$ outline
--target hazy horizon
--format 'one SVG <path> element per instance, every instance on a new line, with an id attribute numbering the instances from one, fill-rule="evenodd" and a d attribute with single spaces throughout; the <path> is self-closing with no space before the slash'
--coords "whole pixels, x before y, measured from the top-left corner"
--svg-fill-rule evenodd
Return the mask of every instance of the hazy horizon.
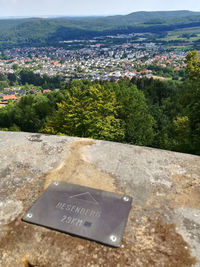
<path id="1" fill-rule="evenodd" d="M 100 17 L 113 16 L 124 15 L 128 15 L 132 13 L 143 12 L 165 12 L 172 11 L 170 12 L 177 11 L 183 11 L 196 12 L 200 12 L 200 11 L 192 10 L 185 10 L 179 9 L 181 10 L 150 10 L 152 11 L 143 10 L 135 11 L 124 14 L 105 14 L 83 15 L 79 14 L 75 15 L 53 14 L 43 15 L 45 14 L 36 15 L 38 14 L 26 15 L 19 15 L 1 16 L 0 14 L 0 19 L 5 18 L 38 18 L 36 17 L 43 18 L 49 18 L 66 17 L 72 18 L 79 17 Z"/>
<path id="2" fill-rule="evenodd" d="M 163 3 L 158 0 L 142 0 L 136 3 L 131 0 L 118 1 L 114 0 L 103 0 L 99 1 L 91 0 L 83 0 L 85 1 L 77 0 L 72 1 L 66 0 L 35 0 L 34 2 L 31 0 L 0 0 L 0 17 L 50 17 L 67 16 L 71 17 L 84 16 L 97 16 L 120 15 L 124 15 L 140 11 L 167 11 L 188 10 L 196 12 L 200 11 L 200 3 L 196 0 L 192 0 L 188 2 L 187 0 L 169 0 Z"/>

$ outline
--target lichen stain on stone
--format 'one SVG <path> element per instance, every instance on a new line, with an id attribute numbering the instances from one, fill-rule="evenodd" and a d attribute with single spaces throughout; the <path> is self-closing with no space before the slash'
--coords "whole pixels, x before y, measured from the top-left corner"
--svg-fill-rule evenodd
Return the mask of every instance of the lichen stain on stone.
<path id="1" fill-rule="evenodd" d="M 152 217 L 142 216 L 138 219 L 134 218 L 134 209 L 132 208 L 127 229 L 124 235 L 122 242 L 125 248 L 113 248 L 90 241 L 34 225 L 24 223 L 18 218 L 9 225 L 9 231 L 5 238 L 0 241 L 0 266 L 5 267 L 9 266 L 22 267 L 38 266 L 39 267 L 78 267 L 82 266 L 119 267 L 153 267 L 192 267 L 196 262 L 195 258 L 191 255 L 189 246 L 184 240 L 182 236 L 176 232 L 176 228 L 174 224 L 163 223 L 159 215 L 152 213 Z"/>
<path id="2" fill-rule="evenodd" d="M 191 208 L 200 209 L 200 188 L 199 179 L 192 178 L 188 176 L 184 175 L 173 175 L 172 180 L 175 182 L 176 186 L 176 191 L 174 194 L 173 206 L 174 208 L 183 207 L 187 207 Z"/>
<path id="3" fill-rule="evenodd" d="M 21 248 L 16 248 L 12 242 L 13 250 L 17 259 L 16 265 L 10 265 L 8 266 L 25 267 L 29 266 L 48 267 L 78 267 L 82 266 L 121 267 L 145 267 L 143 266 L 152 267 L 189 267 L 193 266 L 196 262 L 195 258 L 190 255 L 190 249 L 187 243 L 183 240 L 182 236 L 177 233 L 173 224 L 163 224 L 159 217 L 155 217 L 151 219 L 147 217 L 143 217 L 137 222 L 134 220 L 131 221 L 132 227 L 131 236 L 134 235 L 130 241 L 128 237 L 129 232 L 126 232 L 123 241 L 124 248 L 111 248 L 100 244 L 50 230 L 40 230 L 40 240 L 34 240 L 34 234 L 30 226 L 21 236 L 15 233 L 15 238 L 19 238 L 19 242 L 21 242 L 22 246 Z M 16 241 L 8 237 L 7 241 L 7 245 L 12 241 Z M 31 239 L 26 239 L 31 231 Z M 14 263 L 10 257 L 10 263 Z"/>
<path id="4" fill-rule="evenodd" d="M 7 225 L 8 224 L 16 219 L 22 211 L 23 210 L 23 206 L 21 202 L 21 201 L 6 200 L 1 202 L 0 203 L 0 229 L 1 231 L 1 226 Z"/>
<path id="5" fill-rule="evenodd" d="M 95 144 L 94 140 L 81 140 L 73 143 L 70 149 L 70 156 L 63 161 L 57 168 L 49 172 L 46 176 L 46 181 L 44 187 L 45 190 L 53 181 L 63 181 L 84 186 L 95 188 L 102 190 L 106 190 L 112 192 L 116 192 L 115 179 L 109 174 L 101 171 L 97 169 L 95 165 L 88 161 L 84 153 L 85 147 Z"/>
<path id="6" fill-rule="evenodd" d="M 27 138 L 29 141 L 34 142 L 42 142 L 41 137 L 43 136 L 40 134 L 34 134 L 36 135 L 32 135 Z"/>
<path id="7" fill-rule="evenodd" d="M 134 261 L 135 266 L 154 266 L 181 267 L 192 266 L 196 263 L 196 259 L 190 254 L 190 249 L 188 245 L 184 240 L 182 236 L 176 232 L 176 228 L 174 224 L 163 223 L 160 218 L 155 215 L 151 219 L 147 217 L 143 217 L 139 220 L 132 220 L 133 224 L 134 242 L 133 246 L 130 249 L 132 254 L 131 256 Z M 135 259 L 133 258 L 136 254 Z"/>
<path id="8" fill-rule="evenodd" d="M 191 177 L 191 172 L 188 168 L 184 174 L 172 174 L 171 179 L 172 185 L 169 189 L 165 186 L 160 186 L 154 185 L 152 197 L 148 200 L 144 206 L 138 207 L 140 209 L 151 209 L 152 206 L 156 210 L 162 211 L 162 213 L 166 210 L 170 211 L 181 207 L 185 207 L 192 208 L 200 210 L 200 185 L 199 181 L 200 173 L 200 168 L 195 170 L 193 168 L 192 173 L 196 177 Z"/>

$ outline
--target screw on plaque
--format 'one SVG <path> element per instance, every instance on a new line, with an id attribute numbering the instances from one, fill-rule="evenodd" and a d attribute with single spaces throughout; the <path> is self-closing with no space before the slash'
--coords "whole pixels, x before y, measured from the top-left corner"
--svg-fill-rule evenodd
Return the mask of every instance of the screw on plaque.
<path id="1" fill-rule="evenodd" d="M 110 238 L 110 239 L 112 242 L 116 242 L 117 241 L 117 237 L 115 235 L 111 235 Z"/>
<path id="2" fill-rule="evenodd" d="M 53 184 L 57 186 L 59 185 L 59 182 L 55 181 Z"/>
<path id="3" fill-rule="evenodd" d="M 123 198 L 124 201 L 128 202 L 129 201 L 129 197 L 125 196 Z"/>
<path id="4" fill-rule="evenodd" d="M 33 216 L 33 214 L 32 213 L 29 213 L 26 215 L 28 218 L 32 218 Z"/>

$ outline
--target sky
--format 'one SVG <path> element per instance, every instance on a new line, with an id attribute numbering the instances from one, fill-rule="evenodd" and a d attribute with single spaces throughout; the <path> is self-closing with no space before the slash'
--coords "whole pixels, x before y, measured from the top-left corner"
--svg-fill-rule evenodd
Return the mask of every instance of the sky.
<path id="1" fill-rule="evenodd" d="M 185 10 L 200 11 L 200 0 L 135 0 L 0 0 L 0 17 L 15 16 L 48 16 L 52 15 L 65 16 L 76 16 L 99 15 L 105 15 L 128 14 L 137 11 L 148 11 L 171 10 Z"/>

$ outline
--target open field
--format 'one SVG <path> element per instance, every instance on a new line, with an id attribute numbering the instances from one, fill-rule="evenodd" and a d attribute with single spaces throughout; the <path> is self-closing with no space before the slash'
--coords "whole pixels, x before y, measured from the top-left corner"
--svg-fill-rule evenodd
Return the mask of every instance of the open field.
<path id="1" fill-rule="evenodd" d="M 188 28 L 182 29 L 171 31 L 169 31 L 166 37 L 158 39 L 161 41 L 187 41 L 192 42 L 196 41 L 200 39 L 200 27 L 195 27 L 191 28 Z"/>

